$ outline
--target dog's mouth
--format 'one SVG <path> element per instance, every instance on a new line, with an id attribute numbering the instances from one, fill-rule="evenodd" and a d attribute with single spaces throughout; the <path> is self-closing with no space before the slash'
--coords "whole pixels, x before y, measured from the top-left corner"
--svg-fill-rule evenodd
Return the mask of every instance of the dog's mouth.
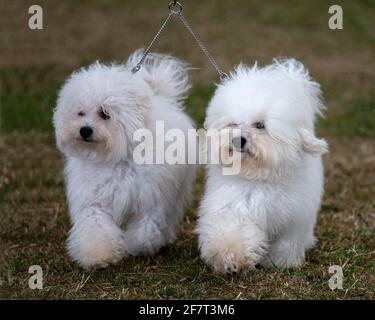
<path id="1" fill-rule="evenodd" d="M 240 153 L 244 156 L 256 157 L 255 156 L 255 154 L 249 149 L 243 149 L 233 148 L 231 145 L 228 150 L 230 155 L 234 154 L 233 153 L 233 151 L 239 152 Z"/>
<path id="2" fill-rule="evenodd" d="M 89 144 L 93 144 L 98 141 L 96 141 L 96 140 L 90 137 L 89 138 L 77 137 L 77 139 L 76 139 L 78 143 Z"/>

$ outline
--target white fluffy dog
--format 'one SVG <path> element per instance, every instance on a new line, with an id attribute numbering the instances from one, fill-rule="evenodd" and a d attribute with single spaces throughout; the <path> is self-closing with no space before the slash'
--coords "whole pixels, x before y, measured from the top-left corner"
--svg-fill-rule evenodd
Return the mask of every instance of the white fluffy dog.
<path id="1" fill-rule="evenodd" d="M 68 200 L 72 225 L 67 244 L 69 255 L 85 269 L 102 267 L 115 263 L 127 255 L 152 255 L 162 246 L 175 240 L 176 229 L 183 215 L 183 208 L 190 196 L 195 173 L 194 165 L 136 165 L 132 156 L 135 145 L 133 134 L 137 129 L 146 128 L 155 133 L 155 121 L 164 121 L 165 129 L 178 128 L 185 132 L 193 126 L 192 122 L 182 110 L 182 101 L 190 86 L 185 65 L 172 57 L 154 54 L 150 54 L 139 72 L 132 74 L 131 69 L 140 59 L 142 52 L 138 51 L 129 58 L 126 65 L 104 65 L 97 62 L 85 69 L 78 70 L 67 80 L 60 92 L 54 115 L 54 123 L 58 147 L 66 157 L 65 170 Z"/>
<path id="2" fill-rule="evenodd" d="M 198 226 L 199 242 L 202 258 L 217 271 L 230 274 L 252 268 L 257 264 L 267 267 L 272 266 L 283 268 L 301 266 L 305 257 L 305 250 L 315 244 L 314 229 L 323 191 L 323 170 L 321 155 L 327 151 L 327 142 L 315 138 L 314 127 L 315 116 L 320 114 L 322 107 L 320 86 L 312 80 L 302 64 L 294 60 L 276 61 L 272 64 L 261 69 L 256 66 L 251 68 L 241 65 L 232 73 L 230 79 L 219 85 L 208 107 L 205 125 L 207 129 L 239 128 L 242 134 L 233 138 L 229 145 L 221 145 L 228 153 L 241 152 L 241 169 L 239 175 L 222 175 L 221 165 L 209 165 L 206 191 L 200 208 Z"/>

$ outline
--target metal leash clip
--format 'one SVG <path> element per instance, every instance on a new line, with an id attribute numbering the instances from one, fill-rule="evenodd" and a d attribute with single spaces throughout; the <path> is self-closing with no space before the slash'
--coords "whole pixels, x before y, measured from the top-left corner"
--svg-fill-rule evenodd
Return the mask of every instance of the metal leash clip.
<path id="1" fill-rule="evenodd" d="M 168 8 L 169 8 L 169 12 L 173 14 L 180 14 L 182 12 L 183 8 L 182 4 L 180 2 L 176 1 L 172 1 L 171 3 L 170 1 Z"/>

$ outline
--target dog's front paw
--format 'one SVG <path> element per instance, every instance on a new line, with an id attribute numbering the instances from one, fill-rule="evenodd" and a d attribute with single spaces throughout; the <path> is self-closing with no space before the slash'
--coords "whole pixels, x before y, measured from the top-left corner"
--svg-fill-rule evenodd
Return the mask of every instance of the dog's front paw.
<path id="1" fill-rule="evenodd" d="M 219 247 L 217 244 L 213 247 L 208 247 L 202 248 L 201 252 L 203 260 L 207 262 L 214 270 L 216 272 L 231 275 L 233 275 L 241 271 L 247 271 L 255 268 L 255 264 L 257 263 L 256 259 L 250 255 L 246 254 L 246 250 L 241 243 L 236 243 L 230 242 L 225 244 L 223 242 Z"/>
<path id="2" fill-rule="evenodd" d="M 117 264 L 127 253 L 125 249 L 125 244 L 121 233 L 116 230 L 112 232 L 106 232 L 99 227 L 91 226 L 90 230 L 78 230 L 73 228 L 69 236 L 67 243 L 68 252 L 72 259 L 78 263 L 82 267 L 87 270 L 93 270 L 105 268 L 111 264 Z"/>
<path id="3" fill-rule="evenodd" d="M 221 273 L 225 273 L 229 275 L 233 275 L 240 271 L 241 270 L 246 268 L 245 264 L 244 263 L 244 259 L 237 254 L 239 253 L 235 253 L 230 251 L 224 254 L 221 254 L 215 257 L 212 265 L 215 271 Z"/>
<path id="4" fill-rule="evenodd" d="M 256 261 L 250 257 L 236 251 L 228 251 L 227 253 L 219 255 L 215 258 L 213 263 L 213 267 L 215 271 L 220 273 L 224 273 L 228 275 L 232 275 L 236 274 L 241 271 L 242 272 L 246 272 L 255 268 Z"/>

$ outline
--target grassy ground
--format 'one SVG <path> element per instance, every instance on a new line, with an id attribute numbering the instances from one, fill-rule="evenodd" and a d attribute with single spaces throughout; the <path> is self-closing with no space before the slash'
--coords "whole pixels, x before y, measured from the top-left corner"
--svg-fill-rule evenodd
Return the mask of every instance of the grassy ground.
<path id="1" fill-rule="evenodd" d="M 254 2 L 244 1 L 186 1 L 185 12 L 226 71 L 239 61 L 267 63 L 275 56 L 293 56 L 303 61 L 323 87 L 327 106 L 326 119 L 318 122 L 318 133 L 330 142 L 330 154 L 325 156 L 326 190 L 316 230 L 319 244 L 308 253 L 305 265 L 299 270 L 259 270 L 232 278 L 214 274 L 199 259 L 196 237 L 193 233 L 197 205 L 203 189 L 204 175 L 201 171 L 196 183 L 194 204 L 188 209 L 177 242 L 163 249 L 154 258 L 129 258 L 116 266 L 100 272 L 84 272 L 68 260 L 64 246 L 69 225 L 62 178 L 62 160 L 55 147 L 51 122 L 51 116 L 57 89 L 72 70 L 99 58 L 104 61 L 124 59 L 133 49 L 146 45 L 165 14 L 165 1 L 44 1 L 45 30 L 32 32 L 26 28 L 28 1 L 14 1 L 4 6 L 0 22 L 1 82 L 0 199 L 0 298 L 95 299 L 189 298 L 252 299 L 278 298 L 291 299 L 374 299 L 375 290 L 375 141 L 374 44 L 375 36 L 371 23 L 374 19 L 375 1 L 339 1 L 344 10 L 344 30 L 334 31 L 327 29 L 328 6 L 326 1 L 307 2 L 294 0 L 287 5 L 280 1 Z M 191 62 L 192 66 L 202 68 L 191 72 L 195 86 L 187 102 L 187 110 L 200 126 L 217 77 L 184 30 L 176 22 L 162 38 L 157 50 L 174 54 Z M 45 275 L 44 290 L 31 291 L 28 287 L 28 267 L 34 264 L 42 265 Z M 329 265 L 342 265 L 344 273 L 344 290 L 331 291 L 328 286 Z"/>

